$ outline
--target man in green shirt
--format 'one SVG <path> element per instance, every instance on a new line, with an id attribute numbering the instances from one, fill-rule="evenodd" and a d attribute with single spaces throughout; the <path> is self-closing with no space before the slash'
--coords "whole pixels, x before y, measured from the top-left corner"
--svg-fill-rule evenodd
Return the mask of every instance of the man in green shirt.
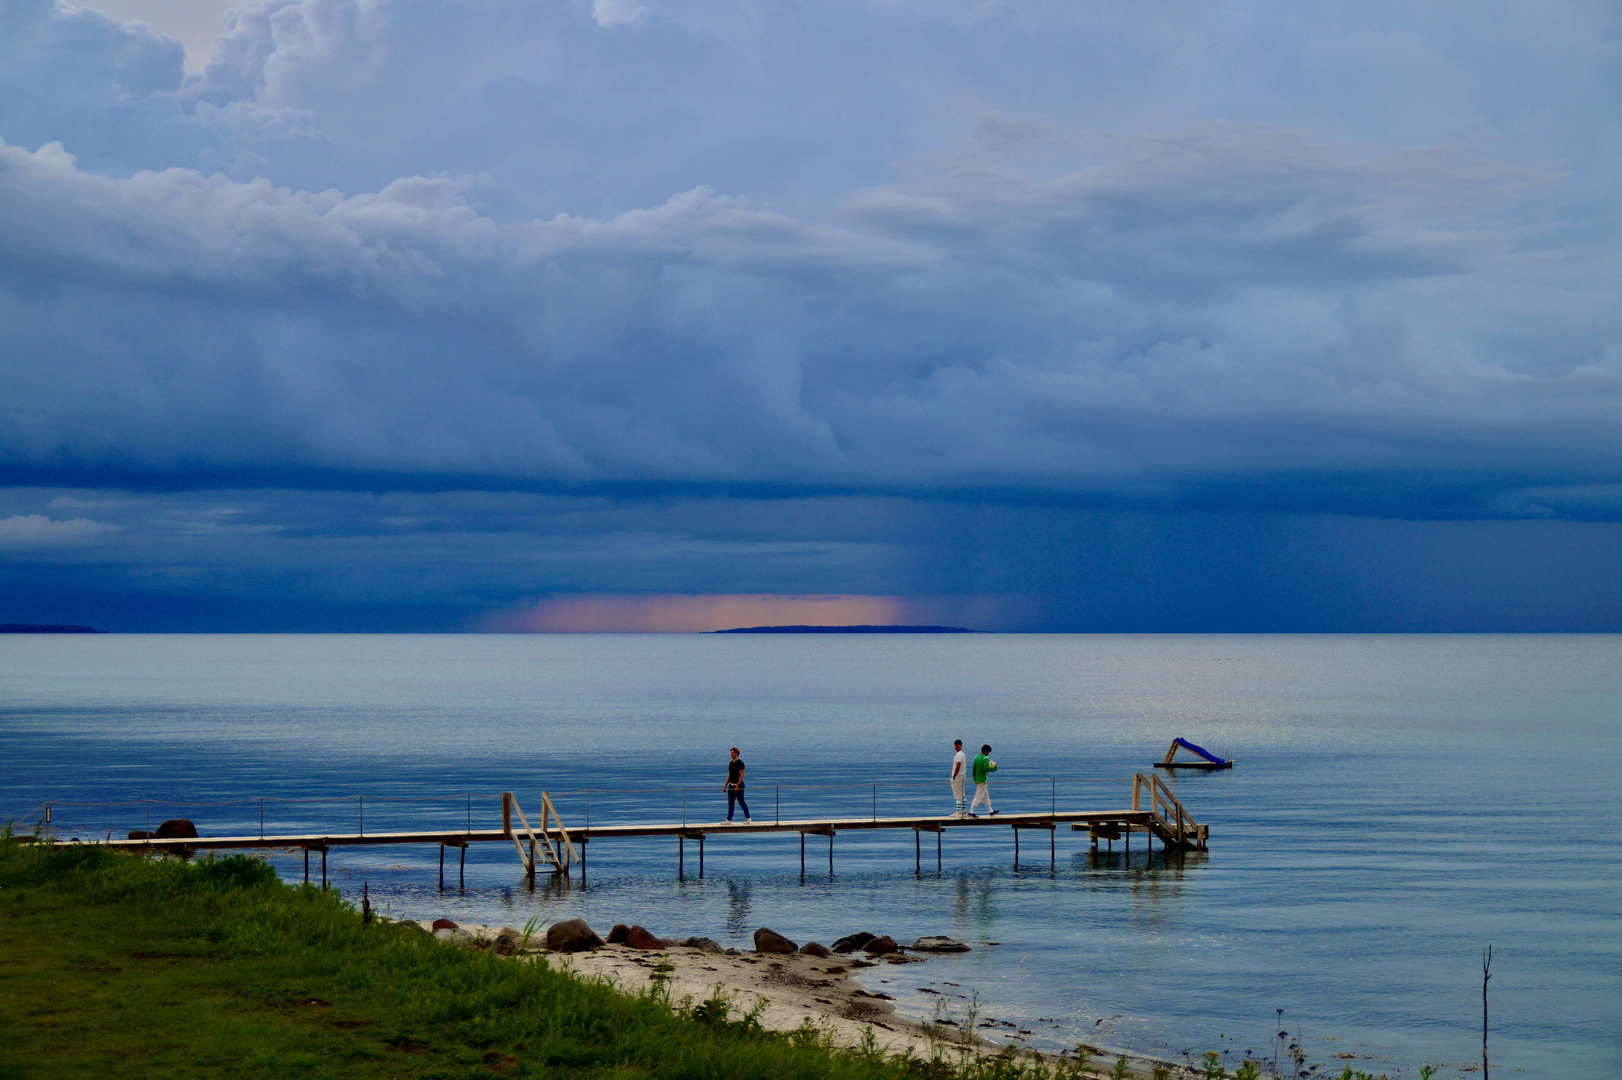
<path id="1" fill-rule="evenodd" d="M 989 758 L 992 747 L 983 743 L 980 754 L 976 756 L 972 764 L 972 772 L 976 787 L 975 795 L 969 809 L 969 817 L 979 818 L 975 810 L 983 800 L 988 814 L 994 817 L 998 812 L 992 806 L 988 789 L 989 774 L 997 770 L 997 764 Z"/>

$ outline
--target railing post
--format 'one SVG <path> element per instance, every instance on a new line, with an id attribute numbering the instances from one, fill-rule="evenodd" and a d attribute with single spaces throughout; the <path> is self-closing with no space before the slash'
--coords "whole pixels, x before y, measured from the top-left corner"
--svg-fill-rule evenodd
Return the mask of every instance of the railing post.
<path id="1" fill-rule="evenodd" d="M 1136 813 L 1140 808 L 1140 797 L 1141 785 L 1143 777 L 1141 773 L 1135 773 L 1133 778 L 1132 809 Z"/>
<path id="2" fill-rule="evenodd" d="M 502 792 L 502 829 L 504 837 L 512 838 L 511 810 L 513 797 L 511 792 Z"/>

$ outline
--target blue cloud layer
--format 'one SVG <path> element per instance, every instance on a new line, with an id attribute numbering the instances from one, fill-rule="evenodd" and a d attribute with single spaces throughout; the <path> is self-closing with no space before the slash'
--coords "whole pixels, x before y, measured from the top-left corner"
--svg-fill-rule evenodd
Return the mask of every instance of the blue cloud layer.
<path id="1" fill-rule="evenodd" d="M 288 490 L 458 492 L 468 534 L 548 545 L 552 518 L 523 499 L 606 498 L 644 515 L 623 533 L 670 555 L 688 541 L 656 524 L 667 499 L 764 514 L 770 505 L 922 506 L 821 562 L 745 545 L 734 582 L 690 560 L 666 582 L 555 569 L 506 586 L 423 585 L 444 611 L 568 588 L 950 593 L 919 566 L 994 562 L 1005 517 L 1075 554 L 1076 514 L 1124 514 L 1089 540 L 1136 529 L 1139 512 L 1350 522 L 1353 518 L 1622 520 L 1622 93 L 1622 17 L 1601 4 L 1172 4 L 1140 11 L 1106 3 L 518 3 L 511 0 L 276 0 L 241 7 L 203 72 L 187 76 L 179 44 L 142 26 L 40 0 L 4 0 L 0 24 L 0 483 L 149 491 L 259 491 L 271 532 L 308 541 L 306 560 L 350 528 L 351 510 Z M 147 552 L 165 567 L 176 550 L 156 518 L 135 517 L 62 552 Z M 962 590 L 1001 595 L 1102 588 L 1036 569 Z M 20 536 L 55 537 L 73 519 L 23 492 L 13 506 Z M 938 549 L 908 540 L 912 513 L 956 538 Z M 529 508 L 476 514 L 480 490 Z"/>

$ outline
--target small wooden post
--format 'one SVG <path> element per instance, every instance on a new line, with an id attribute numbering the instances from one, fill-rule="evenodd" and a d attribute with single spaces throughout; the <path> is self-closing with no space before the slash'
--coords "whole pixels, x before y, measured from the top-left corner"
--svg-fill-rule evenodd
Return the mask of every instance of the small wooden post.
<path id="1" fill-rule="evenodd" d="M 1014 866 L 1017 871 L 1019 862 L 1019 830 L 1016 826 L 1013 830 L 1014 836 Z"/>
<path id="2" fill-rule="evenodd" d="M 439 888 L 442 892 L 444 888 L 444 855 L 445 845 L 441 843 L 439 854 Z"/>
<path id="3" fill-rule="evenodd" d="M 465 859 L 467 848 L 465 843 L 460 846 L 459 888 L 460 889 L 465 889 Z"/>
<path id="4" fill-rule="evenodd" d="M 831 828 L 828 833 L 829 843 L 828 855 L 829 859 L 829 872 L 831 878 L 834 872 L 834 862 L 833 858 L 834 846 L 834 832 Z"/>
<path id="5" fill-rule="evenodd" d="M 921 830 L 915 829 L 915 873 L 921 873 Z"/>
<path id="6" fill-rule="evenodd" d="M 685 838 L 684 834 L 678 834 L 678 877 L 679 881 L 683 877 L 684 869 L 684 848 Z"/>
<path id="7" fill-rule="evenodd" d="M 705 836 L 701 833 L 698 838 L 699 842 L 699 878 L 703 879 L 704 873 Z"/>
<path id="8" fill-rule="evenodd" d="M 805 838 L 806 834 L 802 831 L 800 834 L 800 854 L 801 874 L 802 880 L 805 874 Z"/>
<path id="9" fill-rule="evenodd" d="M 536 841 L 532 839 L 529 841 L 527 867 L 527 880 L 530 888 L 532 891 L 534 887 L 536 868 Z"/>
<path id="10" fill-rule="evenodd" d="M 502 829 L 504 837 L 512 837 L 511 810 L 513 797 L 511 792 L 502 792 Z"/>
<path id="11" fill-rule="evenodd" d="M 322 852 L 322 888 L 324 892 L 328 888 L 327 871 L 327 849 L 323 845 Z"/>
<path id="12" fill-rule="evenodd" d="M 304 876 L 304 883 L 308 885 L 309 879 L 309 850 L 307 846 L 303 850 Z"/>

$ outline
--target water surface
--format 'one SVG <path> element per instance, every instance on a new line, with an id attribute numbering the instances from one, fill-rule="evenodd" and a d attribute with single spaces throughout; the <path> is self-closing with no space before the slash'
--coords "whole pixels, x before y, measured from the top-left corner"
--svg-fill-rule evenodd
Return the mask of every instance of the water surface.
<path id="1" fill-rule="evenodd" d="M 1430 1061 L 1450 1076 L 1480 1058 L 1480 949 L 1494 945 L 1494 1068 L 1561 1080 L 1622 1074 L 1622 905 L 1617 896 L 1622 792 L 1612 764 L 1622 752 L 1622 639 L 1615 636 L 104 636 L 0 636 L 0 811 L 22 815 L 49 798 L 58 829 L 99 836 L 184 813 L 207 834 L 258 828 L 261 795 L 270 830 L 330 830 L 494 826 L 504 789 L 532 805 L 546 788 L 569 821 L 718 820 L 727 747 L 743 748 L 755 816 L 946 811 L 951 738 L 995 745 L 1000 809 L 1125 807 L 1131 777 L 1180 735 L 1239 760 L 1232 772 L 1174 776 L 1176 792 L 1213 834 L 1208 855 L 1091 853 L 1084 834 L 1059 833 L 1056 856 L 1028 833 L 1016 869 L 1009 830 L 954 831 L 917 874 L 911 834 L 839 835 L 830 877 L 825 840 L 812 837 L 803 879 L 795 837 L 710 839 L 704 880 L 678 875 L 674 840 L 604 841 L 591 846 L 587 884 L 528 892 L 511 849 L 473 848 L 464 889 L 437 889 L 437 849 L 334 850 L 330 872 L 347 895 L 363 882 L 392 914 L 520 924 L 530 917 L 642 922 L 663 935 L 702 934 L 745 947 L 756 925 L 826 942 L 851 930 L 952 934 L 979 945 L 973 953 L 869 974 L 920 1017 L 941 999 L 961 1014 L 976 994 L 982 1016 L 1044 1048 L 1088 1042 L 1174 1056 L 1269 1054 L 1279 1008 L 1323 1074 L 1350 1060 L 1401 1076 Z M 294 857 L 276 857 L 284 878 L 303 872 Z M 219 804 L 149 808 L 143 799 Z"/>

